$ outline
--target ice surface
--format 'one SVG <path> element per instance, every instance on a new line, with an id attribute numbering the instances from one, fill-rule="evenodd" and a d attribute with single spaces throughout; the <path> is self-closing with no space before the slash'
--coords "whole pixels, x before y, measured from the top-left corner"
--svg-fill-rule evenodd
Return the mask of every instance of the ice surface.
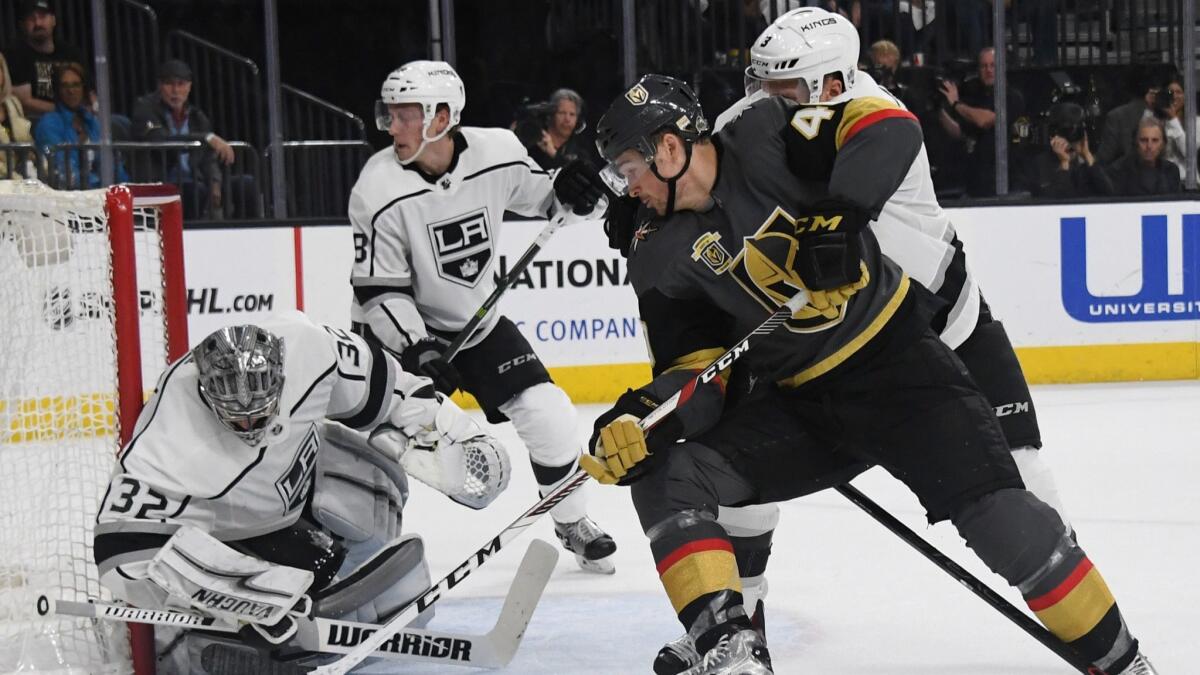
<path id="1" fill-rule="evenodd" d="M 1082 544 L 1112 588 L 1130 626 L 1161 673 L 1188 674 L 1197 660 L 1189 651 L 1200 627 L 1200 584 L 1193 575 L 1200 546 L 1200 413 L 1200 382 L 1037 387 L 1034 392 L 1045 443 L 1044 458 L 1055 472 L 1062 496 Z M 768 634 L 777 672 L 832 674 L 1039 675 L 1072 672 L 1061 661 L 836 493 L 828 492 L 785 504 L 769 567 Z M 659 646 L 681 631 L 656 577 L 650 553 L 625 489 L 590 484 L 591 515 L 619 541 L 615 577 L 584 574 L 565 551 L 508 673 L 646 673 Z M 405 513 L 405 529 L 423 534 L 435 578 L 444 574 L 536 500 L 534 482 L 515 434 L 508 424 L 494 429 L 513 450 L 515 477 L 507 492 L 485 511 L 472 512 L 417 484 Z M 555 542 L 548 516 L 440 602 L 433 626 L 474 633 L 487 630 L 530 536 Z M 976 560 L 948 524 L 928 527 L 918 504 L 902 485 L 877 469 L 857 478 L 855 485 L 1020 607 L 1020 597 Z M 585 437 L 602 406 L 580 407 L 580 436 Z M 446 672 L 448 668 L 403 668 L 404 673 Z M 395 666 L 371 672 L 402 672 Z"/>

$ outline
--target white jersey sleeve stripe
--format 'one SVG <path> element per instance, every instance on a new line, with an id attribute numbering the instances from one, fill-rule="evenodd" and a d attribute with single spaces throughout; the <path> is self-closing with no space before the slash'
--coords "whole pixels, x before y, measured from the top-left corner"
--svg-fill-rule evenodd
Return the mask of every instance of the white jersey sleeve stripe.
<path id="1" fill-rule="evenodd" d="M 342 382 L 336 383 L 330 401 L 331 408 L 329 418 L 340 422 L 346 426 L 357 429 L 369 428 L 378 422 L 390 407 L 392 392 L 396 377 L 393 367 L 394 362 L 387 358 L 378 344 L 373 341 L 360 340 L 365 345 L 370 359 L 366 375 L 355 373 L 344 373 L 339 367 L 338 374 L 343 380 L 364 384 L 356 384 L 349 387 L 342 387 Z M 362 390 L 361 396 L 352 408 L 344 411 L 338 411 L 333 408 L 345 399 L 347 394 L 353 394 L 356 390 Z"/>
<path id="2" fill-rule="evenodd" d="M 379 231 L 376 225 L 377 220 L 385 213 L 395 205 L 405 200 L 425 194 L 430 193 L 430 189 L 426 188 L 394 199 L 386 204 L 375 213 L 370 220 L 371 232 L 370 244 L 371 248 L 370 254 L 369 275 L 373 277 L 375 274 L 375 265 L 376 239 Z"/>
<path id="3" fill-rule="evenodd" d="M 549 175 L 547 171 L 533 167 L 521 160 L 517 160 L 489 166 L 464 177 L 463 182 L 473 179 L 481 175 L 497 170 L 513 166 L 522 167 L 528 169 L 531 173 L 541 175 Z"/>
<path id="4" fill-rule="evenodd" d="M 332 364 L 313 381 L 293 406 L 289 412 L 289 416 L 294 416 L 314 389 L 326 378 L 335 371 L 337 367 L 337 362 Z"/>

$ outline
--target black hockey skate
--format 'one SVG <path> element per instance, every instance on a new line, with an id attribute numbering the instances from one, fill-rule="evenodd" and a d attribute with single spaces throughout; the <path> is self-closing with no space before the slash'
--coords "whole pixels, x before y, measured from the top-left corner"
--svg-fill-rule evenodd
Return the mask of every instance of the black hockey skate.
<path id="1" fill-rule="evenodd" d="M 728 624 L 730 631 L 721 636 L 714 646 L 709 649 L 694 666 L 682 672 L 681 675 L 773 675 L 768 649 L 760 634 L 752 628 L 741 628 Z"/>
<path id="2" fill-rule="evenodd" d="M 695 665 L 700 661 L 701 657 L 696 648 L 694 639 L 686 633 L 680 637 L 665 644 L 659 651 L 654 662 L 653 671 L 656 675 L 679 675 Z M 751 617 L 752 627 L 759 633 L 765 643 L 765 606 L 761 599 L 756 602 L 755 612 Z M 770 666 L 769 656 L 766 664 Z"/>
<path id="3" fill-rule="evenodd" d="M 1124 669 L 1120 671 L 1117 675 L 1157 675 L 1158 671 L 1153 666 L 1148 659 L 1139 652 L 1131 663 Z"/>
<path id="4" fill-rule="evenodd" d="M 590 518 L 585 517 L 570 523 L 555 522 L 555 533 L 565 549 L 575 554 L 576 559 L 581 568 L 587 571 L 602 574 L 615 574 L 615 566 L 611 558 L 617 548 L 613 539 L 596 525 Z"/>

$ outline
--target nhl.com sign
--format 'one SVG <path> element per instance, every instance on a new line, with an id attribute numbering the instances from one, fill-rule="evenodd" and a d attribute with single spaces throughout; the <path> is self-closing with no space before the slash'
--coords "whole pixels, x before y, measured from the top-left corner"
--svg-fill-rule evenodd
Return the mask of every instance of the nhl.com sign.
<path id="1" fill-rule="evenodd" d="M 1140 225 L 1141 262 L 1140 267 L 1140 290 L 1122 295 L 1096 295 L 1088 287 L 1088 265 L 1103 265 L 1105 260 L 1089 259 L 1087 243 L 1089 237 L 1105 236 L 1104 228 L 1093 226 L 1090 230 L 1085 217 L 1065 217 L 1060 220 L 1062 302 L 1067 313 L 1077 321 L 1092 323 L 1137 322 L 1191 320 L 1200 319 L 1200 213 L 1185 213 L 1174 223 L 1164 214 L 1142 215 Z M 1182 256 L 1182 284 L 1170 289 L 1170 255 Z M 1182 251 L 1173 250 L 1168 229 L 1172 225 L 1182 227 Z"/>

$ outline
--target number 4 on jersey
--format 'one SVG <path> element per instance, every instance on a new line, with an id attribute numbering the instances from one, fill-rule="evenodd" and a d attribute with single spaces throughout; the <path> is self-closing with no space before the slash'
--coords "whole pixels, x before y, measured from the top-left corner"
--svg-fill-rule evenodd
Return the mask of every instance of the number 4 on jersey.
<path id="1" fill-rule="evenodd" d="M 813 108 L 805 108 L 795 111 L 790 123 L 792 127 L 807 139 L 812 140 L 818 135 L 821 122 L 830 119 L 834 116 L 834 110 L 826 107 L 817 107 Z"/>

